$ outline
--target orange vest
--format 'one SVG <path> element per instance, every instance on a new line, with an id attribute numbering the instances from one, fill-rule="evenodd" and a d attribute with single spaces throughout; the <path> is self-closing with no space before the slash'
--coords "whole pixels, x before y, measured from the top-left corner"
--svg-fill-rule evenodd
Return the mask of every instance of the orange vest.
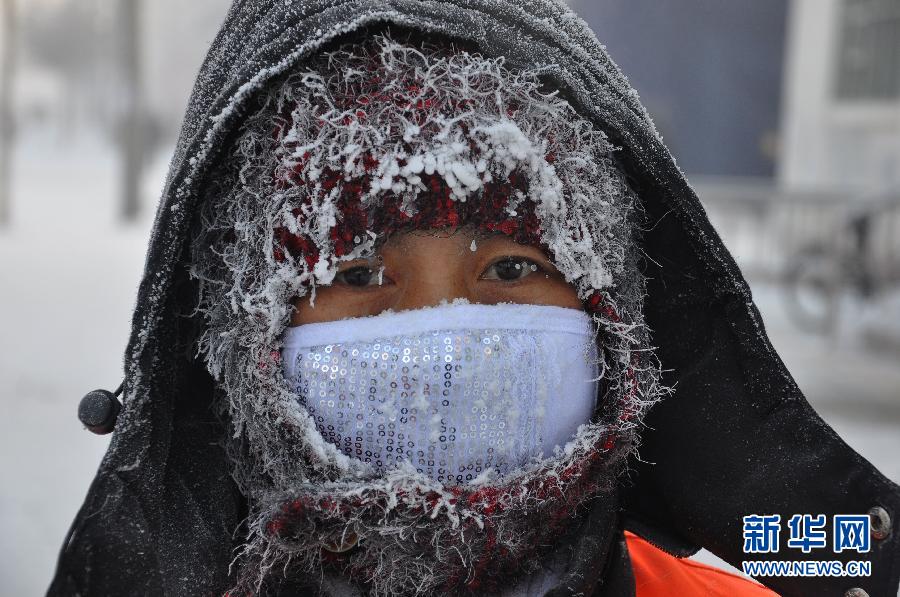
<path id="1" fill-rule="evenodd" d="M 625 531 L 626 542 L 634 574 L 636 589 L 636 597 L 702 597 L 778 597 L 773 591 L 751 580 L 693 560 L 676 558 L 657 548 L 636 535 Z"/>

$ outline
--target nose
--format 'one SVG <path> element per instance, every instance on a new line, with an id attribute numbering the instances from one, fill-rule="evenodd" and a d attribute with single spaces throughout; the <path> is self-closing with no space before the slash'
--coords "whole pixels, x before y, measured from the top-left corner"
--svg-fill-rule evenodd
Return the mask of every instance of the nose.
<path id="1" fill-rule="evenodd" d="M 383 307 L 395 310 L 410 310 L 435 306 L 446 300 L 465 299 L 471 302 L 477 302 L 477 286 L 476 263 L 473 259 L 474 254 L 470 249 L 473 235 L 461 230 L 436 230 L 420 233 L 409 233 L 397 238 L 383 249 L 383 255 L 392 273 L 397 290 Z"/>
<path id="2" fill-rule="evenodd" d="M 456 299 L 464 299 L 470 302 L 478 302 L 473 286 L 467 282 L 462 272 L 451 272 L 447 262 L 430 264 L 424 268 L 415 268 L 409 272 L 409 277 L 392 308 L 396 310 L 409 310 L 439 305 L 442 301 L 451 302 Z"/>
<path id="3" fill-rule="evenodd" d="M 439 305 L 443 301 L 452 301 L 456 299 L 465 299 L 476 303 L 475 287 L 470 259 L 471 253 L 468 249 L 471 239 L 462 233 L 446 234 L 436 232 L 432 234 L 409 235 L 396 248 L 396 253 L 392 256 L 398 265 L 399 283 L 399 291 L 394 298 L 392 308 L 396 310 L 408 310 Z"/>

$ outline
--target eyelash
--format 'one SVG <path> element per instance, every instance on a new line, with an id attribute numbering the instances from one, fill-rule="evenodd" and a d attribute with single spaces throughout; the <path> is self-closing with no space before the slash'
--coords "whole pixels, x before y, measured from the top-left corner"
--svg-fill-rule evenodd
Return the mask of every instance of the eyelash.
<path id="1" fill-rule="evenodd" d="M 491 281 L 512 282 L 516 282 L 527 277 L 533 273 L 542 272 L 546 273 L 546 269 L 537 262 L 529 258 L 520 256 L 507 256 L 496 260 L 490 264 L 480 278 L 481 279 L 487 279 Z M 506 262 L 513 262 L 517 264 L 521 264 L 524 268 L 530 268 L 530 273 L 515 279 L 508 280 L 504 280 L 501 278 L 493 279 L 485 278 L 485 273 L 499 264 Z"/>
<path id="2" fill-rule="evenodd" d="M 373 286 L 381 286 L 385 277 L 383 273 L 383 266 L 376 269 L 372 267 L 363 265 L 359 265 L 347 269 L 337 273 L 335 276 L 335 281 L 344 285 L 359 288 L 365 288 Z M 347 275 L 360 270 L 368 271 L 379 283 L 373 284 L 359 285 L 349 284 L 346 279 Z"/>

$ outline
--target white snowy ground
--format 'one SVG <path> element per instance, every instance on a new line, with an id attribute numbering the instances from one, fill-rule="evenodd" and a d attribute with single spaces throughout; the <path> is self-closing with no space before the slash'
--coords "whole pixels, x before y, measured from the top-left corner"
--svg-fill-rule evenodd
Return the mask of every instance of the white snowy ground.
<path id="1" fill-rule="evenodd" d="M 149 229 L 149 213 L 140 225 L 124 228 L 115 223 L 113 201 L 116 169 L 108 152 L 99 144 L 84 144 L 74 147 L 47 137 L 22 147 L 14 174 L 13 226 L 0 230 L 0 405 L 0 469 L 4 473 L 0 493 L 0 595 L 18 597 L 43 594 L 50 580 L 58 550 L 109 441 L 83 430 L 76 417 L 77 404 L 84 392 L 97 388 L 115 389 L 122 377 L 122 359 Z"/>
<path id="2" fill-rule="evenodd" d="M 139 224 L 121 228 L 114 219 L 115 163 L 100 143 L 83 143 L 75 147 L 48 136 L 24 143 L 15 173 L 14 225 L 0 232 L 0 454 L 3 482 L 0 488 L 0 597 L 40 595 L 46 590 L 62 540 L 84 496 L 108 440 L 83 431 L 76 418 L 77 402 L 86 391 L 100 387 L 112 389 L 121 381 L 121 363 L 152 215 L 148 209 Z M 900 479 L 900 376 L 899 361 L 861 352 L 850 336 L 828 343 L 795 331 L 785 319 L 776 289 L 757 288 L 757 297 L 775 345 L 817 410 L 854 447 L 894 480 Z M 160 190 L 165 160 L 160 160 L 147 184 L 148 207 Z M 717 562 L 712 554 L 700 553 L 699 560 Z"/>

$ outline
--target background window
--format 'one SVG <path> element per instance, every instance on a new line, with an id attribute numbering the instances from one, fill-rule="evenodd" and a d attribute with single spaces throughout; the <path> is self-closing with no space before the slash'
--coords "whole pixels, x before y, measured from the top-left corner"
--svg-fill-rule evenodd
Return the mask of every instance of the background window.
<path id="1" fill-rule="evenodd" d="M 843 0 L 841 20 L 841 40 L 838 57 L 837 98 L 844 99 L 880 100 L 900 98 L 900 0 Z"/>

